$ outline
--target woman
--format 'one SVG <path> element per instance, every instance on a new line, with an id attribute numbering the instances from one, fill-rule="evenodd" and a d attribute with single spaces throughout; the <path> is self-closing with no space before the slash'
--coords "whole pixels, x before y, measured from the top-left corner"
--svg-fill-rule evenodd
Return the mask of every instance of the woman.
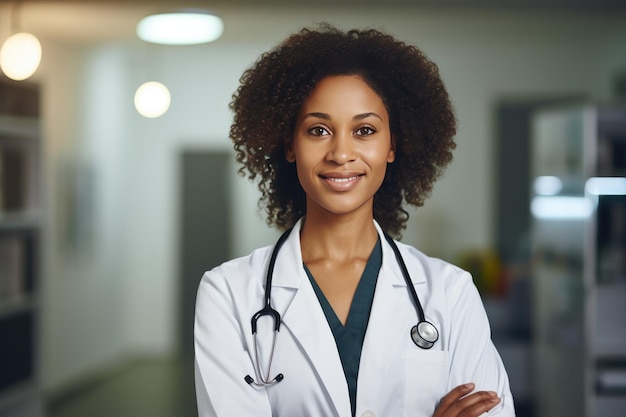
<path id="1" fill-rule="evenodd" d="M 414 248 L 394 241 L 389 235 L 398 237 L 409 217 L 402 204 L 422 205 L 435 181 L 452 158 L 455 117 L 436 66 L 417 49 L 375 30 L 343 32 L 324 24 L 317 30 L 303 29 L 266 54 L 244 73 L 231 105 L 235 115 L 230 134 L 243 172 L 253 179 L 260 177 L 259 187 L 269 223 L 287 231 L 275 246 L 258 249 L 248 256 L 225 263 L 204 275 L 198 291 L 195 329 L 197 401 L 200 417 L 215 416 L 375 416 L 440 417 L 492 415 L 514 416 L 507 374 L 490 339 L 489 326 L 478 294 L 469 274 L 443 261 L 430 258 Z M 419 302 L 410 294 L 414 287 Z"/>

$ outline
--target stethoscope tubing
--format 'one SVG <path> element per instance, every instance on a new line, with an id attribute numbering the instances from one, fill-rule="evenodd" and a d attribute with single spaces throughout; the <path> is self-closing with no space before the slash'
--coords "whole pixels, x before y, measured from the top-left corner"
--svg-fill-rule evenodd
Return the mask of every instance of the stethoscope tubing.
<path id="1" fill-rule="evenodd" d="M 425 321 L 425 315 L 420 301 L 414 286 L 410 278 L 410 275 L 398 247 L 392 237 L 385 232 L 382 233 L 390 245 L 393 251 L 404 278 L 409 291 L 418 316 L 418 322 Z"/>
<path id="2" fill-rule="evenodd" d="M 249 374 L 243 379 L 250 385 L 262 387 L 276 384 L 284 379 L 284 375 L 280 373 L 271 380 L 270 375 L 277 335 L 281 324 L 281 316 L 271 305 L 271 295 L 272 281 L 276 259 L 280 249 L 291 233 L 292 227 L 282 234 L 274 246 L 269 263 L 265 283 L 263 308 L 254 314 L 251 318 L 251 325 L 254 344 L 256 362 L 255 371 L 257 378 L 256 382 Z M 438 339 L 439 335 L 436 327 L 425 319 L 424 311 L 414 286 L 411 280 L 410 275 L 398 247 L 393 239 L 387 233 L 383 232 L 385 238 L 391 247 L 406 283 L 418 317 L 418 323 L 410 330 L 410 337 L 417 346 L 424 349 L 430 349 Z M 274 332 L 267 374 L 263 374 L 260 364 L 257 343 L 257 325 L 258 319 L 263 316 L 271 316 L 274 321 Z"/>
<path id="3" fill-rule="evenodd" d="M 275 322 L 274 327 L 274 331 L 279 332 L 281 322 L 280 313 L 271 307 L 271 291 L 273 274 L 277 256 L 280 249 L 288 237 L 292 229 L 289 229 L 283 233 L 278 240 L 275 245 L 270 258 L 266 279 L 264 294 L 264 307 L 252 316 L 251 321 L 252 333 L 256 335 L 257 329 L 257 324 L 258 318 L 265 315 L 269 315 L 273 317 Z"/>

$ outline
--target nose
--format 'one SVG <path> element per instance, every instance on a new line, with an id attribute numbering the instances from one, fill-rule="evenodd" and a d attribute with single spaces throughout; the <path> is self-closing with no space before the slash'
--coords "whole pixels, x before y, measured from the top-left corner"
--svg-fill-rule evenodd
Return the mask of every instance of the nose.
<path id="1" fill-rule="evenodd" d="M 351 134 L 347 133 L 343 134 L 335 134 L 331 141 L 330 148 L 327 156 L 327 160 L 341 165 L 353 161 L 357 158 L 357 151 L 355 146 L 354 139 Z"/>

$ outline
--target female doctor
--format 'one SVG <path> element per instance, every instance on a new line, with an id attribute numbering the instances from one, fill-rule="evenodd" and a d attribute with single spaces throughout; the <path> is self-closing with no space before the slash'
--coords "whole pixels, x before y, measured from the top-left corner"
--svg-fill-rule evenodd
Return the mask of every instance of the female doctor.
<path id="1" fill-rule="evenodd" d="M 235 119 L 230 132 L 242 172 L 258 182 L 269 223 L 287 231 L 275 245 L 256 250 L 251 255 L 224 263 L 204 275 L 198 290 L 195 327 L 195 372 L 199 416 L 364 417 L 442 417 L 491 415 L 514 416 L 507 374 L 490 338 L 489 323 L 469 273 L 396 241 L 408 218 L 402 204 L 421 205 L 452 156 L 455 117 L 436 66 L 417 49 L 375 30 L 343 32 L 326 24 L 314 30 L 304 28 L 264 55 L 244 74 L 231 104 Z"/>

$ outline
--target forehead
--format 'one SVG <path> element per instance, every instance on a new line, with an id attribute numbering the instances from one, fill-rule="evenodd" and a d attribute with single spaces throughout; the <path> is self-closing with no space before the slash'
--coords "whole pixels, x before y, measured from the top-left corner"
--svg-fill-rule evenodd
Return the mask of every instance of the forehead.
<path id="1" fill-rule="evenodd" d="M 327 112 L 332 111 L 341 113 L 348 112 L 369 112 L 373 111 L 386 113 L 386 109 L 380 96 L 360 77 L 356 75 L 340 75 L 338 76 L 329 76 L 319 81 L 305 100 L 302 105 L 301 113 L 312 111 L 322 111 Z"/>

